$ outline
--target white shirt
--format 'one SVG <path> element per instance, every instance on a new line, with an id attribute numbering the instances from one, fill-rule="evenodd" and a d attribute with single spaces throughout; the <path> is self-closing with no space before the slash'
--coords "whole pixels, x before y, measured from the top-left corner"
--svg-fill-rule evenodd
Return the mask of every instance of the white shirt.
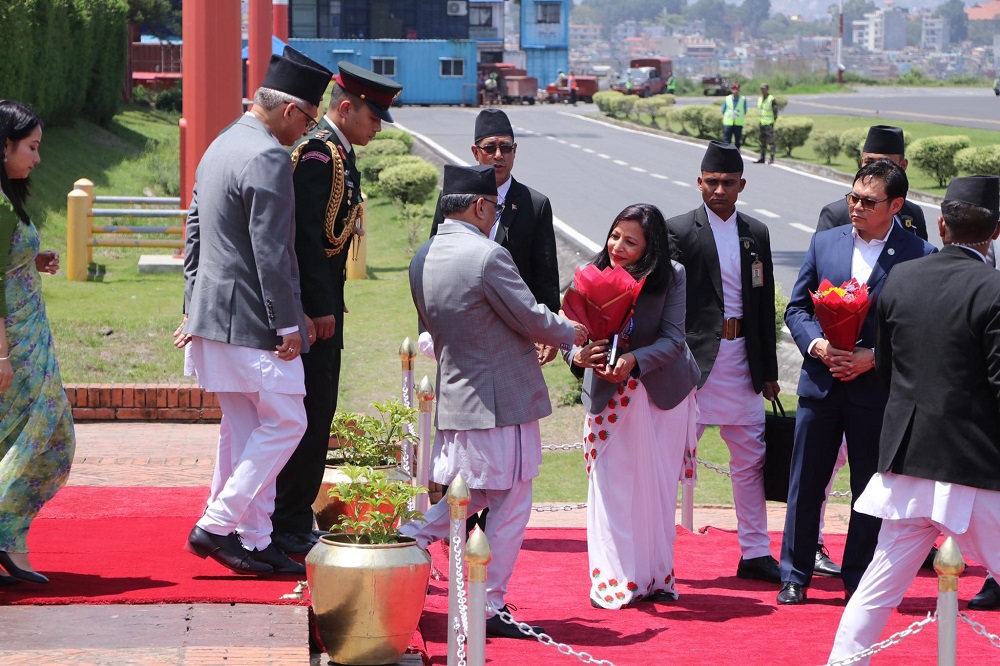
<path id="1" fill-rule="evenodd" d="M 508 177 L 506 181 L 498 187 L 498 206 L 504 203 L 512 182 L 512 178 Z M 499 211 L 497 217 L 490 231 L 489 236 L 490 240 L 496 240 L 496 235 L 499 228 L 500 218 Z"/>
<path id="2" fill-rule="evenodd" d="M 736 210 L 728 219 L 723 220 L 713 212 L 705 205 L 708 218 L 715 240 L 719 261 L 723 291 L 725 318 L 742 318 L 742 270 L 739 244 L 740 242 L 736 222 Z"/>

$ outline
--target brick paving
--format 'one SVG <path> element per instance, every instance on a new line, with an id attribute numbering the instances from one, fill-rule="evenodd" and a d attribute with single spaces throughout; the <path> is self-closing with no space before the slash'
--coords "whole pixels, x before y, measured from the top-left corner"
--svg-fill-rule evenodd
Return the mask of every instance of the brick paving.
<path id="1" fill-rule="evenodd" d="M 308 653 L 307 608 L 292 606 L 205 604 L 155 605 L 0 606 L 0 662 L 6 666 L 64 664 L 162 666 L 178 664 L 198 666 L 286 666 L 327 663 L 326 658 Z M 184 487 L 209 485 L 213 469 L 219 424 L 121 421 L 77 424 L 77 449 L 69 485 Z M 533 512 L 530 527 L 585 527 L 585 510 Z M 694 526 L 710 525 L 724 529 L 735 529 L 735 514 L 731 506 L 695 506 Z M 827 533 L 846 532 L 848 507 L 839 504 L 828 507 Z M 772 531 L 781 529 L 784 519 L 784 504 L 768 504 L 768 520 Z M 420 663 L 412 658 L 401 663 Z"/>

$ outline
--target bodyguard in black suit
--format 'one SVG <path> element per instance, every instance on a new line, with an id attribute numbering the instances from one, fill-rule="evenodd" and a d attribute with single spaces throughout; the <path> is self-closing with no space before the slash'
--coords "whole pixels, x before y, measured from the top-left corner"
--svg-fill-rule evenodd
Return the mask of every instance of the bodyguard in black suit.
<path id="1" fill-rule="evenodd" d="M 842 440 L 846 437 L 853 497 L 858 498 L 876 469 L 878 441 L 888 392 L 874 374 L 874 308 L 869 310 L 854 349 L 838 350 L 828 343 L 817 320 L 811 295 L 825 278 L 837 287 L 852 278 L 866 284 L 876 301 L 891 269 L 901 263 L 936 251 L 924 241 L 904 231 L 894 219 L 909 187 L 904 171 L 892 162 L 880 159 L 857 172 L 850 196 L 853 224 L 815 233 L 785 312 L 785 321 L 804 358 L 798 388 L 799 397 L 781 561 L 782 589 L 777 598 L 779 604 L 802 604 L 813 574 L 821 508 Z M 842 565 L 842 577 L 848 594 L 853 593 L 873 554 L 879 528 L 878 519 L 852 511 Z"/>
<path id="2" fill-rule="evenodd" d="M 330 426 L 337 404 L 344 331 L 346 265 L 353 236 L 360 232 L 362 209 L 361 177 L 355 163 L 354 145 L 364 146 L 377 134 L 383 121 L 392 122 L 388 109 L 401 87 L 398 83 L 346 62 L 340 62 L 328 109 L 309 138 L 293 151 L 296 224 L 295 246 L 299 265 L 303 309 L 315 327 L 310 352 L 302 356 L 305 374 L 307 429 L 294 453 L 277 478 L 273 541 L 286 553 L 301 554 L 309 551 L 314 543 L 312 504 L 319 492 L 325 465 Z"/>
<path id="3" fill-rule="evenodd" d="M 666 221 L 673 258 L 684 265 L 687 275 L 686 340 L 701 370 L 697 399 L 701 414 L 698 420 L 699 438 L 706 425 L 719 425 L 722 438 L 729 448 L 734 498 L 742 556 L 737 569 L 738 577 L 780 582 L 778 567 L 770 551 L 763 480 L 764 442 L 764 413 L 762 397 L 772 400 L 779 391 L 776 352 L 775 310 L 773 269 L 768 228 L 762 222 L 736 211 L 736 202 L 746 183 L 742 176 L 744 163 L 736 146 L 711 141 L 703 159 L 698 184 L 705 205 Z"/>
<path id="4" fill-rule="evenodd" d="M 903 130 L 896 127 L 881 125 L 871 126 L 862 151 L 861 166 L 865 166 L 879 159 L 888 159 L 905 170 L 908 163 L 904 153 L 905 148 Z M 925 241 L 929 239 L 924 215 L 920 206 L 904 199 L 904 203 L 896 217 L 902 227 L 914 233 Z M 823 207 L 816 226 L 816 232 L 852 223 L 846 201 L 842 198 Z"/>
<path id="5" fill-rule="evenodd" d="M 938 225 L 945 247 L 940 253 L 899 266 L 889 277 L 877 303 L 876 365 L 879 375 L 890 387 L 879 447 L 878 472 L 856 503 L 856 509 L 884 519 L 874 556 L 842 618 L 830 660 L 838 661 L 875 643 L 919 568 L 925 553 L 941 533 L 956 539 L 964 557 L 983 563 L 994 576 L 1000 573 L 1000 273 L 983 261 L 987 246 L 998 234 L 997 220 L 1000 215 L 1000 180 L 995 175 L 953 179 L 946 193 Z"/>

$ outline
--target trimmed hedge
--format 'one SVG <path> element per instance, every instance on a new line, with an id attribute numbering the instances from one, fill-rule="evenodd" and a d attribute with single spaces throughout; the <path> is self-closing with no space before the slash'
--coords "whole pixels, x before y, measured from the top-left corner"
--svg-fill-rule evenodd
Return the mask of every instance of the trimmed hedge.
<path id="1" fill-rule="evenodd" d="M 955 158 L 957 152 L 970 146 L 970 137 L 963 135 L 935 136 L 922 138 L 914 142 L 908 153 L 908 158 L 911 163 L 937 180 L 939 187 L 945 187 L 950 179 L 958 174 Z"/>
<path id="2" fill-rule="evenodd" d="M 817 155 L 825 158 L 827 164 L 831 164 L 833 159 L 838 156 L 842 148 L 840 139 L 841 133 L 831 130 L 819 130 L 813 136 L 813 149 Z"/>
<path id="3" fill-rule="evenodd" d="M 365 146 L 357 146 L 357 156 L 360 161 L 360 159 L 380 157 L 388 155 L 404 155 L 409 153 L 409 149 L 404 141 L 396 138 L 385 139 L 380 136 L 372 140 Z"/>
<path id="4" fill-rule="evenodd" d="M 0 88 L 3 97 L 17 100 L 34 106 L 50 126 L 66 123 L 80 116 L 106 126 L 117 111 L 125 75 L 128 41 L 127 19 L 128 5 L 127 0 L 4 0 L 0 5 L 0 33 L 3 37 L 4 54 L 0 61 Z"/>
<path id="5" fill-rule="evenodd" d="M 414 155 L 382 155 L 358 159 L 357 166 L 361 172 L 365 191 L 369 194 L 375 196 L 381 196 L 381 190 L 379 179 L 382 172 L 389 167 L 401 164 L 412 164 L 425 161 Z"/>
<path id="6" fill-rule="evenodd" d="M 380 140 L 393 139 L 402 141 L 406 146 L 408 152 L 412 151 L 414 140 L 411 134 L 401 129 L 391 127 L 382 129 L 377 135 L 377 139 Z"/>
<path id="7" fill-rule="evenodd" d="M 955 156 L 954 162 L 960 173 L 967 175 L 995 175 L 1000 176 L 1000 145 L 994 145 L 970 147 L 959 150 Z"/>
<path id="8" fill-rule="evenodd" d="M 840 135 L 840 141 L 841 149 L 848 158 L 853 159 L 860 169 L 862 148 L 868 133 L 868 128 L 852 128 L 843 131 Z"/>
<path id="9" fill-rule="evenodd" d="M 793 149 L 805 145 L 808 140 L 814 125 L 813 120 L 806 118 L 784 118 L 775 124 L 775 136 L 776 150 L 784 152 L 785 156 L 791 157 Z"/>
<path id="10" fill-rule="evenodd" d="M 439 173 L 437 168 L 421 158 L 419 163 L 398 163 L 383 170 L 379 176 L 379 187 L 384 195 L 403 205 L 410 204 L 420 204 L 427 200 L 437 187 Z"/>

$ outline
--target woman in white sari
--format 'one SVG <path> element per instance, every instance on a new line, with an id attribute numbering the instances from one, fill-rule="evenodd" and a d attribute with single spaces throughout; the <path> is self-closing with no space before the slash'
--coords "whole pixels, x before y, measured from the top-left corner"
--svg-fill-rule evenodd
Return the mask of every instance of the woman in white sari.
<path id="1" fill-rule="evenodd" d="M 677 600 L 673 568 L 677 490 L 684 463 L 685 450 L 696 446 L 696 417 L 695 388 L 701 373 L 685 341 L 685 275 L 683 266 L 671 261 L 663 213 L 650 204 L 634 204 L 620 212 L 610 229 L 605 247 L 592 261 L 599 268 L 622 266 L 636 279 L 646 278 L 627 331 L 628 342 L 614 366 L 607 365 L 608 340 L 598 340 L 566 352 L 566 358 L 575 373 L 583 372 L 583 402 L 588 411 L 584 431 L 585 455 L 589 478 L 587 523 L 591 605 L 598 608 L 619 609 L 639 600 L 663 602 Z"/>

